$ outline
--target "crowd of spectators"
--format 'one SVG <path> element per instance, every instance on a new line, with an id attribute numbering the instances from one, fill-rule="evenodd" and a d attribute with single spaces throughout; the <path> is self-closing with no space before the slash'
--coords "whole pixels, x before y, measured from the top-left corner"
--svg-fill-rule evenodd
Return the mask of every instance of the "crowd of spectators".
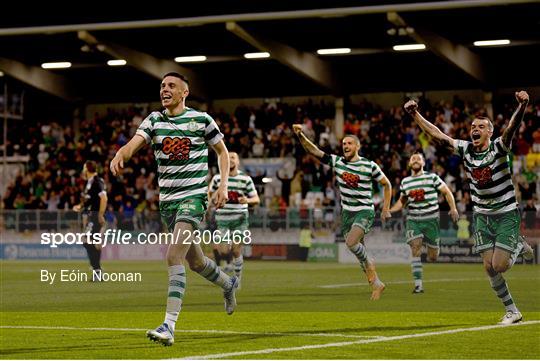
<path id="1" fill-rule="evenodd" d="M 108 222 L 117 223 L 127 219 L 131 223 L 135 213 L 158 211 L 159 190 L 157 186 L 156 169 L 152 148 L 144 147 L 128 164 L 120 177 L 114 177 L 108 170 L 109 162 L 119 148 L 133 136 L 144 115 L 141 110 L 134 107 L 121 112 L 111 110 L 106 114 L 96 114 L 93 118 L 79 121 L 77 132 L 73 127 L 74 123 L 64 124 L 53 122 L 25 123 L 25 127 L 15 126 L 10 128 L 7 147 L 8 155 L 30 156 L 25 168 L 8 186 L 2 198 L 5 209 L 30 209 L 67 210 L 78 204 L 85 182 L 80 176 L 84 160 L 96 160 L 101 166 L 100 174 L 105 180 L 109 197 Z M 265 207 L 282 213 L 288 206 L 297 207 L 302 212 L 312 208 L 318 221 L 332 223 L 333 217 L 326 207 L 332 209 L 340 203 L 332 171 L 313 157 L 306 154 L 292 132 L 292 123 L 302 123 L 306 135 L 326 153 L 340 153 L 340 141 L 334 132 L 334 103 L 308 101 L 301 104 L 266 103 L 258 107 L 238 106 L 233 114 L 218 110 L 209 111 L 221 129 L 229 150 L 237 152 L 241 158 L 289 158 L 297 161 L 291 172 L 278 171 L 272 183 L 262 182 L 265 175 L 253 174 Z M 344 133 L 358 135 L 362 142 L 361 155 L 378 163 L 393 184 L 394 200 L 398 198 L 398 183 L 410 172 L 407 168 L 408 156 L 420 149 L 425 155 L 426 169 L 437 173 L 453 189 L 460 212 L 472 211 L 471 198 L 463 167 L 458 158 L 446 150 L 434 147 L 398 104 L 388 110 L 366 101 L 346 105 Z M 538 209 L 540 180 L 538 176 L 540 168 L 540 104 L 531 103 L 528 107 L 523 124 L 513 142 L 513 173 L 519 200 L 523 209 L 533 214 Z M 462 100 L 456 96 L 452 102 L 430 102 L 426 99 L 419 99 L 420 108 L 427 119 L 433 122 L 447 134 L 455 138 L 468 139 L 470 122 L 476 114 L 486 115 L 485 109 Z M 494 105 L 494 138 L 500 135 L 515 109 L 515 100 L 509 98 Z M 375 186 L 375 204 L 380 202 L 380 190 Z M 211 156 L 212 172 L 216 170 L 215 159 Z"/>

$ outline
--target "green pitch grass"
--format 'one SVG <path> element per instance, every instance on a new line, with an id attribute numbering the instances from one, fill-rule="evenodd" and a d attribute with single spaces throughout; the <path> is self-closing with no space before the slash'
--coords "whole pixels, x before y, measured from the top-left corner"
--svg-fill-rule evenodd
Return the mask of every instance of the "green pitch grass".
<path id="1" fill-rule="evenodd" d="M 220 290 L 192 272 L 188 272 L 187 292 L 182 313 L 178 322 L 174 346 L 166 348 L 146 340 L 145 330 L 158 326 L 163 320 L 167 282 L 165 265 L 161 262 L 106 262 L 103 267 L 109 272 L 142 272 L 142 283 L 94 283 L 88 282 L 47 284 L 40 282 L 40 270 L 87 270 L 84 261 L 2 261 L 1 266 L 1 287 L 0 354 L 3 359 L 123 359 L 150 359 L 196 357 L 235 359 L 394 359 L 398 358 L 443 359 L 536 359 L 540 357 L 540 322 L 540 298 L 540 266 L 516 265 L 506 276 L 512 294 L 527 323 L 510 327 L 494 327 L 505 311 L 493 293 L 480 265 L 457 265 L 429 264 L 424 266 L 425 294 L 413 295 L 410 265 L 379 265 L 378 272 L 388 287 L 380 301 L 369 301 L 370 291 L 358 266 L 320 263 L 272 262 L 246 262 L 244 280 L 237 297 L 239 305 L 232 317 L 225 314 Z"/>

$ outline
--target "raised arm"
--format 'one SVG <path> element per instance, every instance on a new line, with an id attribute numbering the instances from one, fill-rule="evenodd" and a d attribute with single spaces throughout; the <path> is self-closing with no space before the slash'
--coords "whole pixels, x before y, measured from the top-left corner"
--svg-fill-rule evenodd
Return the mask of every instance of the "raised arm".
<path id="1" fill-rule="evenodd" d="M 298 137 L 304 149 L 310 154 L 311 154 L 320 159 L 326 154 L 322 151 L 308 139 L 302 131 L 302 125 L 300 124 L 294 124 L 293 126 L 293 130 Z"/>
<path id="2" fill-rule="evenodd" d="M 455 199 L 449 187 L 445 184 L 439 189 L 444 196 L 450 208 L 449 214 L 454 222 L 457 222 L 459 218 L 459 214 L 456 206 Z"/>
<path id="3" fill-rule="evenodd" d="M 437 145 L 446 147 L 447 148 L 453 150 L 455 146 L 456 141 L 452 138 L 445 134 L 436 126 L 424 118 L 418 111 L 418 104 L 413 100 L 409 100 L 404 106 L 405 110 L 412 116 L 414 120 L 423 131 L 432 138 Z"/>
<path id="4" fill-rule="evenodd" d="M 229 153 L 222 139 L 221 141 L 211 146 L 218 155 L 218 164 L 220 175 L 220 184 L 214 195 L 214 203 L 216 208 L 220 208 L 224 206 L 228 199 L 228 192 L 229 164 Z"/>
<path id="5" fill-rule="evenodd" d="M 507 148 L 511 147 L 512 140 L 516 132 L 519 128 L 523 119 L 526 108 L 529 100 L 529 96 L 526 91 L 520 91 L 515 93 L 516 100 L 519 102 L 518 106 L 505 130 L 503 131 L 502 138 L 502 142 Z"/>
<path id="6" fill-rule="evenodd" d="M 134 136 L 127 144 L 120 148 L 113 159 L 110 164 L 110 169 L 113 175 L 117 176 L 119 174 L 120 170 L 124 168 L 124 163 L 128 162 L 135 153 L 143 147 L 147 143 L 144 137 L 136 133 Z"/>

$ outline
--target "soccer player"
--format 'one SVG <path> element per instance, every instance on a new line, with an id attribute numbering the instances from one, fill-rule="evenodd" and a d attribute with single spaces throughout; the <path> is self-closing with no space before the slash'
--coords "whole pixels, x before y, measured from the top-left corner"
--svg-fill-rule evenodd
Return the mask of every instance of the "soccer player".
<path id="1" fill-rule="evenodd" d="M 217 229 L 220 233 L 220 237 L 224 237 L 220 246 L 221 254 L 226 256 L 227 252 L 232 252 L 234 271 L 240 287 L 242 276 L 243 263 L 242 246 L 246 235 L 245 232 L 249 231 L 248 213 L 248 206 L 260 204 L 260 200 L 253 181 L 251 177 L 239 169 L 239 158 L 238 154 L 234 152 L 229 152 L 229 159 L 228 202 L 221 208 L 216 210 L 215 216 L 217 225 Z M 209 188 L 209 197 L 212 197 L 215 192 L 219 189 L 221 182 L 220 176 L 216 174 L 212 179 Z"/>
<path id="2" fill-rule="evenodd" d="M 532 257 L 532 248 L 524 242 L 520 242 L 520 216 L 517 206 L 515 191 L 511 176 L 511 169 L 509 163 L 509 155 L 512 139 L 521 124 L 529 98 L 525 90 L 514 93 L 519 105 L 501 136 L 491 141 L 494 128 L 492 123 L 487 117 L 476 117 L 471 124 L 470 136 L 472 141 L 457 140 L 450 137 L 419 114 L 417 102 L 410 100 L 403 106 L 423 131 L 433 138 L 433 141 L 455 152 L 464 162 L 466 173 L 470 183 L 474 216 L 475 240 L 474 251 L 481 254 L 484 267 L 490 279 L 490 284 L 497 296 L 504 304 L 506 312 L 499 324 L 505 325 L 520 322 L 522 316 L 515 304 L 502 274 L 512 267 L 519 252 L 523 249 L 525 258 Z"/>
<path id="3" fill-rule="evenodd" d="M 107 207 L 107 196 L 105 183 L 103 179 L 97 175 L 97 164 L 93 161 L 86 161 L 83 167 L 82 174 L 82 178 L 87 181 L 85 188 L 82 195 L 82 199 L 80 204 L 74 206 L 74 211 L 79 212 L 83 211 L 83 227 L 86 233 L 100 233 L 105 223 L 104 215 Z M 93 281 L 97 281 L 101 277 L 97 277 L 101 272 L 101 244 L 85 243 L 83 245 L 86 250 L 90 263 L 93 269 Z"/>
<path id="4" fill-rule="evenodd" d="M 373 259 L 368 258 L 364 244 L 364 237 L 371 229 L 375 215 L 373 200 L 372 183 L 374 179 L 383 186 L 384 192 L 383 210 L 380 217 L 384 221 L 392 216 L 389 211 L 391 199 L 391 184 L 378 165 L 374 162 L 359 156 L 360 140 L 354 135 L 346 135 L 342 141 L 343 156 L 329 155 L 323 152 L 306 137 L 302 130 L 302 125 L 294 124 L 293 130 L 299 138 L 302 145 L 306 151 L 334 169 L 337 178 L 341 196 L 342 216 L 342 232 L 349 250 L 357 257 L 372 289 L 371 300 L 378 300 L 386 287 L 378 277 Z"/>
<path id="5" fill-rule="evenodd" d="M 166 260 L 168 265 L 169 283 L 165 319 L 162 325 L 146 333 L 148 338 L 167 346 L 174 344 L 174 331 L 176 322 L 180 312 L 186 286 L 186 260 L 191 269 L 223 289 L 226 314 L 232 314 L 236 306 L 235 292 L 238 282 L 236 276 L 230 277 L 218 268 L 214 261 L 204 256 L 200 244 L 201 236 L 197 237 L 198 225 L 202 222 L 207 206 L 208 147 L 217 152 L 221 183 L 212 200 L 217 208 L 221 208 L 227 201 L 227 195 L 229 164 L 229 155 L 223 140 L 223 136 L 213 118 L 206 113 L 186 107 L 185 100 L 189 93 L 188 80 L 181 74 L 170 72 L 162 78 L 160 96 L 164 111 L 151 113 L 141 124 L 132 139 L 118 151 L 110 165 L 113 174 L 117 175 L 131 157 L 146 144 L 151 143 L 157 164 L 158 182 L 160 189 L 160 212 L 176 242 L 168 246 Z"/>
<path id="6" fill-rule="evenodd" d="M 403 179 L 400 186 L 400 198 L 390 209 L 391 213 L 399 211 L 405 206 L 408 210 L 406 225 L 406 239 L 411 249 L 412 257 L 412 273 L 415 285 L 413 294 L 424 293 L 422 280 L 423 270 L 421 261 L 422 243 L 427 245 L 427 261 L 436 262 L 439 252 L 440 235 L 439 224 L 439 215 L 438 192 L 443 194 L 450 207 L 450 215 L 453 221 L 457 222 L 459 216 L 453 195 L 449 188 L 437 174 L 424 172 L 425 160 L 421 153 L 415 153 L 410 157 L 409 164 L 411 175 Z"/>

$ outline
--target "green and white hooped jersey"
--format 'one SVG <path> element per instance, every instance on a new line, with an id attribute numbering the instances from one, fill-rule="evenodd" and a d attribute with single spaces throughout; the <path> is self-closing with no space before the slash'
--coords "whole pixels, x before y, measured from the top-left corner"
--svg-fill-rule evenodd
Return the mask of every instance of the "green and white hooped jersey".
<path id="1" fill-rule="evenodd" d="M 407 197 L 407 202 L 406 206 L 408 211 L 408 219 L 414 220 L 431 219 L 439 217 L 438 193 L 445 185 L 438 175 L 431 173 L 424 172 L 423 174 L 415 176 L 408 176 L 401 181 L 400 190 L 401 197 Z"/>
<path id="2" fill-rule="evenodd" d="M 242 171 L 238 171 L 237 176 L 229 176 L 228 181 L 228 201 L 224 206 L 216 211 L 216 221 L 222 221 L 237 220 L 248 215 L 248 205 L 238 203 L 238 198 L 244 196 L 250 198 L 255 197 L 257 193 L 254 183 L 251 177 Z M 216 174 L 212 179 L 210 185 L 210 191 L 215 192 L 219 188 L 221 180 L 219 174 Z"/>
<path id="3" fill-rule="evenodd" d="M 347 162 L 342 156 L 330 155 L 325 154 L 322 159 L 323 162 L 329 165 L 334 169 L 340 191 L 342 209 L 349 211 L 374 210 L 372 184 L 373 180 L 380 181 L 384 176 L 384 174 L 376 163 L 372 161 L 362 157 L 357 161 L 353 162 Z"/>
<path id="4" fill-rule="evenodd" d="M 207 197 L 208 153 L 208 146 L 217 144 L 223 137 L 214 119 L 205 112 L 200 112 L 187 107 L 181 114 L 174 116 L 167 116 L 166 111 L 160 112 L 152 112 L 141 124 L 136 133 L 144 138 L 147 143 L 151 142 L 157 164 L 158 180 L 160 195 L 160 207 L 166 207 L 167 203 L 177 201 L 194 196 Z"/>
<path id="5" fill-rule="evenodd" d="M 463 159 L 467 176 L 470 182 L 471 196 L 475 212 L 486 214 L 497 214 L 507 212 L 517 208 L 517 204 L 514 186 L 512 182 L 509 158 L 509 149 L 503 144 L 501 136 L 494 140 L 496 141 L 490 142 L 488 149 L 483 152 L 474 152 L 472 142 L 461 140 L 457 140 L 454 145 L 455 153 Z"/>

